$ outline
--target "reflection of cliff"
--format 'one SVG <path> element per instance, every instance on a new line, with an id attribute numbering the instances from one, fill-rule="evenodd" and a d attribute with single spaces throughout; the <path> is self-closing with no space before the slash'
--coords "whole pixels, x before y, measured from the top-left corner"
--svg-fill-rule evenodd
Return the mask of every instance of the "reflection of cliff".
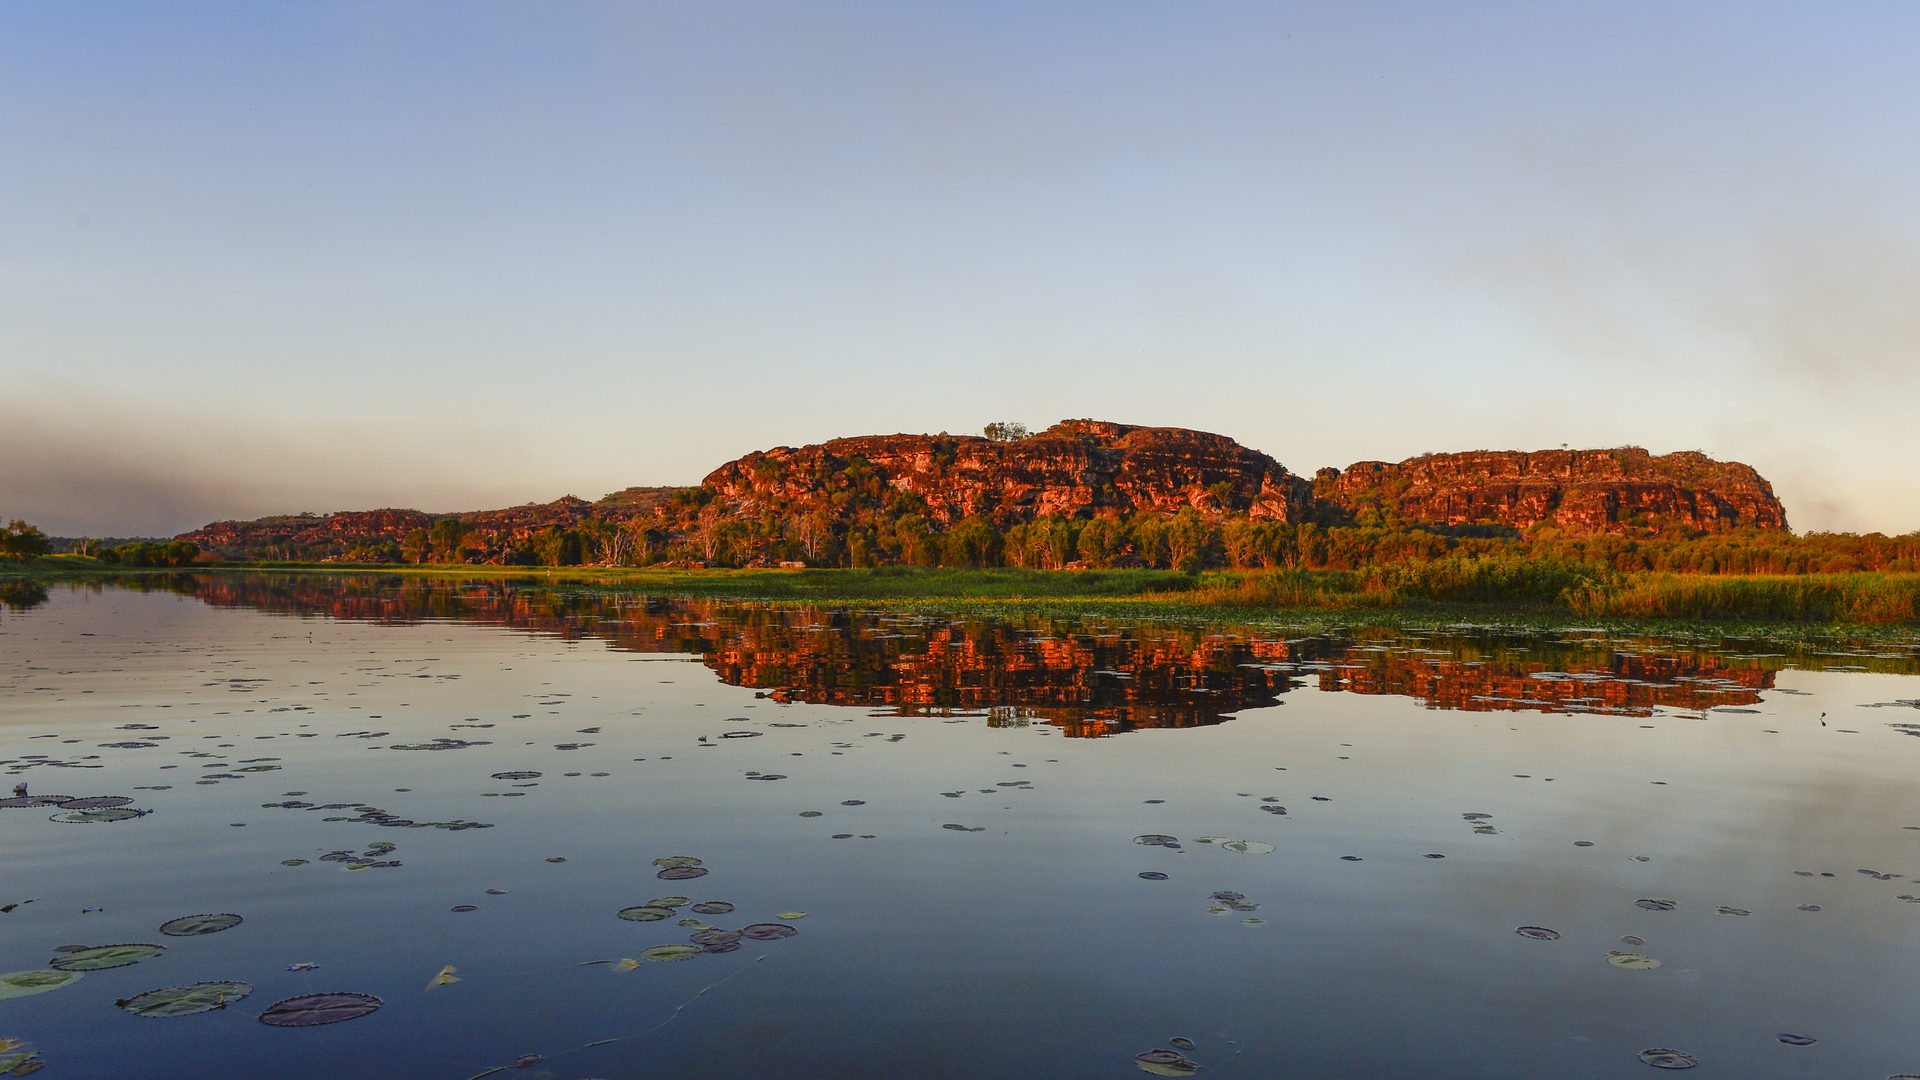
<path id="1" fill-rule="evenodd" d="M 1065 619 L 1019 622 L 912 614 L 555 592 L 498 582 L 460 583 L 393 578 L 220 576 L 199 577 L 196 594 L 210 605 L 386 623 L 446 620 L 577 639 L 595 638 L 632 652 L 697 654 L 726 683 L 763 690 L 772 699 L 886 710 L 890 714 L 986 714 L 992 722 L 1045 722 L 1077 735 L 1096 735 L 1142 727 L 1184 727 L 1220 723 L 1240 711 L 1280 704 L 1281 695 L 1315 681 L 1320 690 L 1412 697 L 1434 707 L 1467 711 L 1530 710 L 1647 715 L 1653 707 L 1688 710 L 1754 704 L 1780 667 L 1861 666 L 1870 655 L 1805 652 L 1761 657 L 1646 638 L 1627 642 L 1601 637 L 1381 631 L 1290 639 L 1248 632 L 1224 633 L 1186 627 Z M 1908 656 L 1874 662 L 1874 669 L 1914 673 L 1920 666 Z"/>

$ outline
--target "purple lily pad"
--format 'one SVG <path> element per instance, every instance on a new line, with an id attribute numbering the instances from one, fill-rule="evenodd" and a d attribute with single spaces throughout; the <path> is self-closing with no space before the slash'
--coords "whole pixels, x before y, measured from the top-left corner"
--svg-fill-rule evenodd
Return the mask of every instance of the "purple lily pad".
<path id="1" fill-rule="evenodd" d="M 728 944 L 739 941 L 743 935 L 740 931 L 722 930 L 715 929 L 698 932 L 690 935 L 689 940 L 695 944 L 706 945 Z"/>
<path id="2" fill-rule="evenodd" d="M 1558 940 L 1561 936 L 1559 932 L 1547 928 L 1535 926 L 1521 926 L 1515 930 L 1517 935 L 1534 940 Z"/>
<path id="3" fill-rule="evenodd" d="M 706 915 L 713 915 L 730 913 L 736 908 L 733 904 L 721 901 L 711 901 L 692 905 L 690 910 L 695 913 Z"/>
<path id="4" fill-rule="evenodd" d="M 384 1004 L 380 998 L 371 995 L 347 992 L 335 992 L 300 996 L 276 1002 L 258 1017 L 259 1022 L 276 1027 L 305 1027 L 320 1026 L 358 1018 L 378 1010 Z"/>
<path id="5" fill-rule="evenodd" d="M 798 932 L 795 927 L 785 924 L 760 923 L 745 927 L 739 932 L 742 937 L 754 940 L 773 940 L 793 936 Z"/>
<path id="6" fill-rule="evenodd" d="M 724 953 L 736 951 L 741 947 L 740 942 L 731 942 L 711 944 L 702 947 L 702 953 Z"/>
<path id="7" fill-rule="evenodd" d="M 696 878 L 707 874 L 708 870 L 703 867 L 681 866 L 679 867 L 669 867 L 661 870 L 656 874 L 657 878 L 667 880 L 682 880 Z"/>

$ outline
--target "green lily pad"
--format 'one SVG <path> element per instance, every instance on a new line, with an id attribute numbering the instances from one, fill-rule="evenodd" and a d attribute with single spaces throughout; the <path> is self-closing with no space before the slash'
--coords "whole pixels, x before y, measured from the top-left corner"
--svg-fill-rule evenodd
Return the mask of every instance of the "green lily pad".
<path id="1" fill-rule="evenodd" d="M 647 902 L 647 906 L 657 907 L 674 908 L 686 906 L 692 902 L 689 897 L 681 896 L 667 896 L 653 899 Z"/>
<path id="2" fill-rule="evenodd" d="M 1728 916 L 1750 916 L 1751 912 L 1747 910 L 1728 906 L 1722 906 L 1717 909 L 1717 914 Z"/>
<path id="3" fill-rule="evenodd" d="M 652 860 L 652 864 L 658 867 L 668 868 L 689 867 L 702 865 L 703 859 L 687 856 L 672 856 Z"/>
<path id="4" fill-rule="evenodd" d="M 152 990 L 115 1003 L 122 1009 L 142 1016 L 157 1017 L 183 1016 L 219 1009 L 243 999 L 252 993 L 253 988 L 245 982 L 212 981 Z"/>
<path id="5" fill-rule="evenodd" d="M 242 917 L 234 914 L 200 914 L 175 919 L 161 925 L 158 930 L 165 935 L 178 937 L 203 935 L 218 932 L 240 924 L 244 921 Z"/>
<path id="6" fill-rule="evenodd" d="M 84 977 L 81 971 L 47 970 L 43 969 L 12 972 L 0 975 L 0 999 L 35 995 L 63 987 Z"/>
<path id="7" fill-rule="evenodd" d="M 1607 961 L 1612 965 L 1623 968 L 1637 970 L 1653 969 L 1662 966 L 1660 961 L 1651 957 L 1641 954 L 1618 951 L 1607 951 Z"/>
<path id="8" fill-rule="evenodd" d="M 701 947 L 690 945 L 662 945 L 643 950 L 640 954 L 641 958 L 646 960 L 664 962 L 684 961 L 702 953 Z"/>
<path id="9" fill-rule="evenodd" d="M 49 966 L 62 971 L 87 971 L 108 969 L 131 965 L 141 960 L 156 956 L 166 950 L 164 946 L 148 944 L 117 944 L 84 949 L 69 953 L 49 962 Z"/>
<path id="10" fill-rule="evenodd" d="M 1195 1075 L 1199 1066 L 1176 1051 L 1161 1049 L 1155 1049 L 1136 1054 L 1135 1060 L 1138 1067 L 1143 1071 L 1153 1075 L 1181 1077 L 1189 1077 Z"/>
<path id="11" fill-rule="evenodd" d="M 1276 848 L 1272 845 L 1260 842 L 1250 841 L 1228 841 L 1218 845 L 1224 849 L 1241 853 L 1254 854 L 1261 854 L 1274 852 Z"/>
<path id="12" fill-rule="evenodd" d="M 675 913 L 673 909 L 648 905 L 624 908 L 616 913 L 618 918 L 628 921 L 641 922 L 659 921 L 672 917 Z"/>
<path id="13" fill-rule="evenodd" d="M 1645 1063 L 1656 1068 L 1667 1069 L 1689 1069 L 1697 1066 L 1698 1062 L 1692 1055 L 1668 1048 L 1650 1048 L 1640 1052 L 1638 1056 Z"/>

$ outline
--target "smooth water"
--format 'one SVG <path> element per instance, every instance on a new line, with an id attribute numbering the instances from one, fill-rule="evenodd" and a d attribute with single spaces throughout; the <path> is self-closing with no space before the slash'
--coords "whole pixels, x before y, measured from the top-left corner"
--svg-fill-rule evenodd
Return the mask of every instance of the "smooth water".
<path id="1" fill-rule="evenodd" d="M 45 970 L 63 946 L 165 945 L 165 952 L 31 996 L 0 996 L 0 1036 L 28 1040 L 51 1077 L 471 1077 L 504 1066 L 503 1077 L 1119 1077 L 1143 1075 L 1135 1055 L 1158 1047 L 1198 1064 L 1200 1077 L 1585 1077 L 1649 1075 L 1641 1051 L 1666 1047 L 1695 1057 L 1701 1077 L 1878 1077 L 1920 1071 L 1920 705 L 1914 643 L 1799 648 L 1574 634 L 1355 630 L 1325 637 L 1094 620 L 1028 622 L 559 593 L 500 584 L 222 575 L 172 579 L 171 592 L 57 588 L 0 615 L 0 771 L 32 796 L 130 796 L 125 807 L 0 806 L 0 973 Z M 378 996 L 379 1010 L 328 1026 L 276 1028 L 256 1020 L 276 1001 L 331 991 Z M 215 980 L 249 983 L 251 994 L 208 1012 L 146 1017 L 115 1005 L 145 991 Z M 641 956 L 700 932 L 765 923 L 798 933 L 671 962 Z M 615 913 L 671 895 L 735 908 L 634 923 Z M 161 934 L 169 919 L 226 912 L 245 922 L 197 937 Z M 704 876 L 660 879 L 672 856 L 696 857 Z M 1616 967 L 1609 952 L 1654 957 L 1659 968 Z"/>

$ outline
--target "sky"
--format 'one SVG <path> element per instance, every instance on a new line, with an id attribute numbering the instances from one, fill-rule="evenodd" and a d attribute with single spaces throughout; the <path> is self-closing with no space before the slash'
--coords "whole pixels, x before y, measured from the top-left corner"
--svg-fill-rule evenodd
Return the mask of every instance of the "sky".
<path id="1" fill-rule="evenodd" d="M 396 506 L 443 512 L 602 494 L 631 485 L 690 484 L 743 452 L 855 434 L 950 431 L 1081 417 L 1218 431 L 1300 472 L 1437 451 L 1638 446 L 1746 461 L 1772 480 L 1796 530 L 1920 530 L 1920 200 L 1920 8 L 1910 4 L 1640 3 L 809 3 L 83 3 L 13 0 L 0 8 L 0 513 L 58 535 L 169 535 L 218 519 Z"/>

